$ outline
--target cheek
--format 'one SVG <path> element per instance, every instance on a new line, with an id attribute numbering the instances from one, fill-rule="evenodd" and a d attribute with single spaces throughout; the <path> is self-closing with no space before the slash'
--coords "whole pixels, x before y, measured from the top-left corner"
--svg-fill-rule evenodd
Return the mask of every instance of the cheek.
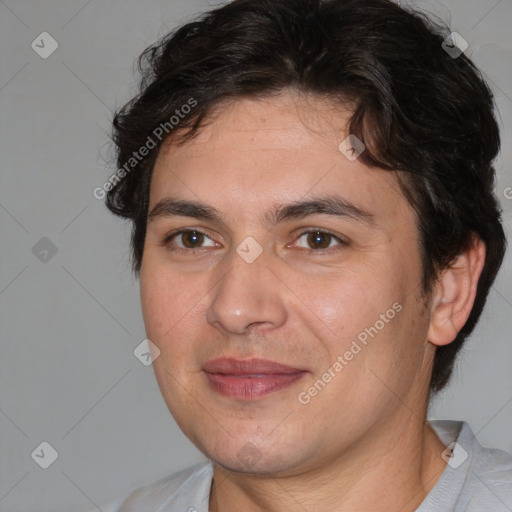
<path id="1" fill-rule="evenodd" d="M 143 317 L 147 335 L 161 349 L 167 344 L 168 340 L 175 338 L 177 331 L 183 329 L 194 317 L 194 310 L 199 309 L 202 295 L 199 289 L 193 286 L 178 274 L 167 272 L 163 269 L 151 268 L 149 262 L 141 269 L 140 280 L 140 293 Z"/>
<path id="2" fill-rule="evenodd" d="M 381 327 L 381 315 L 390 311 L 388 317 L 394 316 L 393 304 L 401 299 L 400 285 L 391 278 L 392 274 L 387 273 L 388 280 L 379 279 L 375 274 L 368 269 L 364 272 L 343 272 L 324 280 L 303 281 L 304 285 L 301 290 L 303 301 L 307 308 L 303 310 L 305 319 L 308 314 L 314 324 L 313 331 L 333 349 L 340 350 L 347 346 L 362 333 L 367 329 L 379 322 L 377 327 Z"/>

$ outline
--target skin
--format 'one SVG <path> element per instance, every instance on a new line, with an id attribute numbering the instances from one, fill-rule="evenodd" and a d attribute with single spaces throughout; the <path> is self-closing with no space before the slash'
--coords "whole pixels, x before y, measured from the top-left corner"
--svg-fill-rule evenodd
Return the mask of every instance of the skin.
<path id="1" fill-rule="evenodd" d="M 222 106 L 196 138 L 179 146 L 170 141 L 159 152 L 151 184 L 149 212 L 167 198 L 200 202 L 218 210 L 223 222 L 178 215 L 153 215 L 148 222 L 140 279 L 143 314 L 148 338 L 161 350 L 153 365 L 164 400 L 181 429 L 201 451 L 214 461 L 214 477 L 209 511 L 414 511 L 433 487 L 447 464 L 440 455 L 445 448 L 426 422 L 429 380 L 436 346 L 450 343 L 469 315 L 486 250 L 479 240 L 444 272 L 428 298 L 422 295 L 418 232 L 415 214 L 401 193 L 394 173 L 366 167 L 359 159 L 350 162 L 337 148 L 346 137 L 348 111 L 325 101 L 285 91 L 274 97 L 256 100 L 240 99 Z M 204 362 L 220 357 L 267 359 L 308 371 L 303 378 L 289 387 L 255 400 L 240 400 L 221 395 L 212 388 L 202 369 Z M 319 213 L 269 224 L 270 214 L 278 205 L 336 195 L 371 214 L 371 220 Z M 299 402 L 298 395 L 310 388 L 365 329 L 374 325 L 396 303 L 402 308 L 306 405 Z M 235 250 L 250 235 L 264 250 L 254 262 L 248 264 Z M 331 232 L 345 243 L 326 235 L 320 238 L 327 248 L 323 253 L 305 232 L 317 229 Z M 206 237 L 170 236 L 179 229 L 202 230 Z"/>

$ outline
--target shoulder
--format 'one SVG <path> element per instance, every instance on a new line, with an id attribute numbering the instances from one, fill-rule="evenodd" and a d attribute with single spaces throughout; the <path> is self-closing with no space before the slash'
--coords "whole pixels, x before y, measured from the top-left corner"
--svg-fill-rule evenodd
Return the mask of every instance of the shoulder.
<path id="1" fill-rule="evenodd" d="M 478 445 L 475 451 L 469 475 L 467 481 L 466 486 L 469 490 L 471 497 L 469 502 L 470 510 L 487 510 L 490 504 L 493 504 L 492 512 L 510 512 L 512 509 L 512 455 L 501 450 L 488 448 Z"/>
<path id="2" fill-rule="evenodd" d="M 435 421 L 431 423 L 442 442 L 449 448 L 452 455 L 442 476 L 430 497 L 436 500 L 446 498 L 446 503 L 453 507 L 448 510 L 463 510 L 467 512 L 512 512 L 512 455 L 504 451 L 482 446 L 467 423 L 450 421 Z"/>
<path id="3" fill-rule="evenodd" d="M 121 502 L 120 506 L 112 510 L 112 512 L 141 512 L 147 510 L 157 511 L 166 505 L 165 511 L 172 512 L 176 510 L 185 511 L 197 511 L 208 510 L 208 503 L 213 472 L 211 462 L 204 462 L 173 474 L 143 487 L 139 488 L 132 492 L 128 498 Z"/>

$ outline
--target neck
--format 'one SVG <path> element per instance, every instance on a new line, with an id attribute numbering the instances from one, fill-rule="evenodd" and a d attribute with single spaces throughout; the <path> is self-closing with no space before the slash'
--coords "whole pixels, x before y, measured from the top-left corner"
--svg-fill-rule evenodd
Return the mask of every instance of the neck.
<path id="1" fill-rule="evenodd" d="M 321 466 L 283 476 L 278 474 L 268 475 L 257 475 L 236 473 L 214 464 L 214 477 L 210 499 L 210 512 L 229 512 L 233 510 L 243 510 L 247 512 L 304 512 L 346 512 L 351 511 L 368 512 L 378 510 L 382 512 L 414 512 L 438 480 L 446 465 L 441 456 L 444 446 L 429 425 L 415 415 L 410 413 L 391 426 L 375 425 L 374 432 L 368 432 L 360 442 L 342 454 L 335 454 Z"/>

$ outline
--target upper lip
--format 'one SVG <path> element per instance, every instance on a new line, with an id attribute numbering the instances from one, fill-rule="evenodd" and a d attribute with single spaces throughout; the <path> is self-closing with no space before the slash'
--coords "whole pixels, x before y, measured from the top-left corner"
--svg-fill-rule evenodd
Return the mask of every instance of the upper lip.
<path id="1" fill-rule="evenodd" d="M 276 374 L 291 374 L 305 371 L 295 367 L 291 367 L 268 360 L 260 359 L 256 359 L 240 360 L 232 358 L 220 358 L 206 362 L 202 369 L 208 373 L 214 373 L 232 375 Z"/>

